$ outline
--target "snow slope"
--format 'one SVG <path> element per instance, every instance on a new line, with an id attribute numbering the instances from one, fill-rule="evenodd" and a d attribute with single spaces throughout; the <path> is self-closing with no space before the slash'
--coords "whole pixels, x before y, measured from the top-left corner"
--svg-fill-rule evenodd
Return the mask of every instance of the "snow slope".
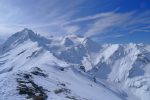
<path id="1" fill-rule="evenodd" d="M 68 35 L 64 37 L 55 38 L 55 37 L 48 39 L 39 35 L 28 29 L 25 29 L 21 31 L 16 33 L 10 37 L 8 39 L 5 43 L 0 46 L 0 100 L 25 100 L 29 99 L 38 100 L 102 100 L 149 100 L 150 96 L 150 46 L 142 44 L 134 44 L 132 43 L 124 45 L 118 44 L 108 44 L 100 45 L 96 43 L 89 38 L 80 37 L 75 35 Z"/>

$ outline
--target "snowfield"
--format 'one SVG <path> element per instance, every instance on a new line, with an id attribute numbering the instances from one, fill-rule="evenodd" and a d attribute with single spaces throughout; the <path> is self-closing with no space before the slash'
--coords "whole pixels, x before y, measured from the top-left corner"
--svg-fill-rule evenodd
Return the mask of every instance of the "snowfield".
<path id="1" fill-rule="evenodd" d="M 60 37 L 58 38 L 52 37 L 48 39 L 39 35 L 28 29 L 24 29 L 8 38 L 6 42 L 0 46 L 0 100 L 150 100 L 150 45 L 144 44 L 105 44 L 101 45 L 93 41 L 89 38 L 85 38 L 80 36 L 74 35 L 68 35 L 64 37 Z"/>

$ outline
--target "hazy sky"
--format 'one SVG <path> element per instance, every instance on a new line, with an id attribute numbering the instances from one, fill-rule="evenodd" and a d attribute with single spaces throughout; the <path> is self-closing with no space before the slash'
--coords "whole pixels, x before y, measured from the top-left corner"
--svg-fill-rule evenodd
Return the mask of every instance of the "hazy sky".
<path id="1" fill-rule="evenodd" d="M 87 37 L 92 37 L 96 40 L 100 42 L 113 43 L 124 43 L 135 42 L 139 43 L 141 42 L 146 43 L 150 43 L 150 0 L 0 0 L 0 39 L 4 39 L 14 33 L 25 28 L 29 28 L 38 33 L 45 35 L 55 35 L 60 36 L 58 35 L 73 34 L 79 34 L 83 35 Z"/>

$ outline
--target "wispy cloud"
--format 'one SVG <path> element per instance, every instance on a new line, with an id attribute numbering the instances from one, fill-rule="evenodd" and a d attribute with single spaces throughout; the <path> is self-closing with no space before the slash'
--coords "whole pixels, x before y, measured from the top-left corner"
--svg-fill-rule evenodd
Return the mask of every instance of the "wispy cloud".
<path id="1" fill-rule="evenodd" d="M 86 21 L 93 20 L 101 18 L 103 18 L 112 14 L 114 12 L 110 12 L 106 13 L 99 13 L 94 15 L 82 17 L 83 18 L 79 18 L 72 20 L 71 20 L 63 24 L 70 24 L 80 22 Z"/>
<path id="2" fill-rule="evenodd" d="M 137 11 L 128 12 L 120 13 L 119 13 L 115 11 L 100 13 L 93 15 L 83 17 L 72 20 L 69 21 L 64 24 L 69 24 L 89 22 L 87 27 L 86 28 L 85 36 L 88 37 L 95 37 L 99 36 L 100 38 L 107 37 L 121 37 L 130 34 L 138 32 L 150 32 L 150 19 L 149 14 L 150 16 L 150 12 L 149 10 L 141 13 L 137 13 Z M 104 36 L 107 35 L 109 36 Z"/>
<path id="3" fill-rule="evenodd" d="M 79 26 L 75 26 L 71 25 L 73 26 L 66 26 L 62 28 L 66 31 L 67 34 L 74 34 L 81 28 Z"/>
<path id="4" fill-rule="evenodd" d="M 91 14 L 81 14 L 80 9 L 83 3 L 88 2 L 85 0 L 76 0 L 72 1 L 68 0 L 63 1 L 61 0 L 28 0 L 21 2 L 23 1 L 17 0 L 5 0 L 1 0 L 0 5 L 0 37 L 6 37 L 9 35 L 26 27 L 30 28 L 39 33 L 42 33 L 43 35 L 48 34 L 53 34 L 57 35 L 64 34 L 73 34 L 71 33 L 77 34 L 81 33 L 87 37 L 110 38 L 108 37 L 121 37 L 126 35 L 129 34 L 140 32 L 150 32 L 150 19 L 149 14 L 150 16 L 150 12 L 149 10 L 139 13 L 138 11 L 122 12 L 118 12 L 118 9 L 107 11 L 100 11 L 99 13 Z M 82 17 L 79 16 L 82 15 Z"/>
<path id="5" fill-rule="evenodd" d="M 92 20 L 103 18 L 107 17 L 105 16 L 110 16 L 114 13 L 116 13 L 114 12 L 118 10 L 118 8 L 116 9 L 111 11 L 111 12 L 100 13 L 94 14 L 96 15 L 91 15 L 79 18 L 71 20 L 63 24 L 70 24 L 80 22 Z"/>
<path id="6" fill-rule="evenodd" d="M 150 19 L 149 14 L 150 16 L 150 11 L 145 11 L 145 12 L 138 14 L 135 12 L 120 13 L 114 12 L 98 14 L 100 16 L 95 17 L 95 15 L 86 17 L 84 18 L 80 18 L 80 19 L 84 19 L 91 18 L 88 20 L 95 19 L 95 21 L 91 24 L 90 25 L 85 34 L 85 36 L 89 37 L 92 36 L 102 36 L 107 35 L 118 36 L 122 36 L 133 33 L 140 32 L 150 32 Z M 83 20 L 79 20 L 81 21 Z"/>
<path id="7" fill-rule="evenodd" d="M 15 30 L 15 32 L 21 29 L 26 27 L 29 28 L 36 30 L 40 33 L 46 33 L 53 34 L 56 29 L 56 27 L 59 33 L 62 34 L 61 30 L 68 32 L 69 32 L 69 29 L 66 29 L 67 26 L 61 25 L 64 23 L 68 20 L 70 20 L 77 10 L 76 11 L 77 6 L 78 6 L 86 0 L 77 0 L 73 1 L 67 0 L 64 1 L 60 0 L 27 0 L 23 1 L 17 0 L 11 1 L 13 0 L 1 0 L 0 3 L 0 17 L 1 15 L 0 22 L 0 36 L 8 36 L 14 32 Z M 70 30 L 75 30 L 72 26 Z M 73 10 L 70 9 L 75 9 Z"/>

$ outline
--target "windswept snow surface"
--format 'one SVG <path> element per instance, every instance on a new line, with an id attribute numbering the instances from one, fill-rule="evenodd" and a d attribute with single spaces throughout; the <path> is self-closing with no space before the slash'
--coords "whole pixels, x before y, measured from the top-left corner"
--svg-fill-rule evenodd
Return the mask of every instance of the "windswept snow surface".
<path id="1" fill-rule="evenodd" d="M 123 45 L 121 44 L 108 44 L 100 45 L 96 43 L 89 38 L 86 38 L 74 35 L 68 35 L 64 37 L 55 38 L 55 37 L 48 39 L 39 35 L 28 29 L 25 29 L 21 31 L 16 33 L 10 37 L 8 39 L 5 43 L 0 46 L 0 100 L 26 100 L 30 99 L 37 100 L 37 98 L 41 100 L 149 100 L 150 96 L 150 45 L 138 44 L 134 44 L 132 43 Z"/>

